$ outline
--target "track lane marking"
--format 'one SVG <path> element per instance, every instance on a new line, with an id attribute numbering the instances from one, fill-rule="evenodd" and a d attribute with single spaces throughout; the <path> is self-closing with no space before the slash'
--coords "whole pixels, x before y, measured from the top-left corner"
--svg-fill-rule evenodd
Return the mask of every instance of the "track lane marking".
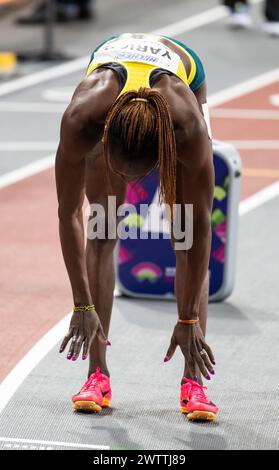
<path id="1" fill-rule="evenodd" d="M 63 447 L 76 448 L 83 449 L 106 450 L 110 450 L 110 446 L 87 444 L 89 445 L 84 444 L 64 442 L 57 441 L 39 440 L 28 439 L 18 438 L 12 438 L 0 437 L 0 442 L 6 443 L 25 444 L 29 444 L 33 445 Z"/>
<path id="2" fill-rule="evenodd" d="M 29 351 L 17 364 L 7 376 L 5 377 L 0 386 L 0 415 L 16 391 L 30 373 L 48 353 L 65 335 L 65 333 L 68 329 L 71 316 L 71 313 L 69 313 L 45 334 Z"/>
<path id="3" fill-rule="evenodd" d="M 52 151 L 56 151 L 58 144 L 57 142 L 35 142 L 37 141 L 29 142 L 20 142 L 14 141 L 12 142 L 0 142 L 0 152 L 12 152 L 41 151 L 45 151 L 49 152 Z"/>
<path id="4" fill-rule="evenodd" d="M 0 97 L 47 81 L 53 79 L 61 77 L 85 69 L 88 64 L 89 56 L 86 56 L 54 67 L 48 68 L 42 71 L 11 81 L 11 82 L 0 85 Z M 201 13 L 195 14 L 188 18 L 161 27 L 150 32 L 150 34 L 160 34 L 157 32 L 162 31 L 167 35 L 166 31 L 171 33 L 175 36 L 191 30 L 196 29 L 209 23 L 214 22 L 229 15 L 229 10 L 225 11 L 223 6 L 219 6 L 217 7 L 213 7 Z M 255 4 L 263 2 L 262 0 L 251 0 L 251 3 Z M 205 21 L 208 15 L 209 21 Z M 221 16 L 221 9 L 223 13 Z"/>
<path id="5" fill-rule="evenodd" d="M 248 120 L 246 119 L 267 120 L 279 120 L 279 111 L 267 109 L 268 110 L 258 109 L 251 109 L 229 108 L 211 108 L 210 116 L 216 119 L 220 118 L 223 119 L 243 119 Z M 1 109 L 1 102 L 0 104 L 0 111 Z"/>
<path id="6" fill-rule="evenodd" d="M 279 67 L 277 68 L 252 78 L 223 90 L 208 97 L 208 102 L 211 107 L 220 105 L 239 97 L 257 90 L 273 83 L 279 80 Z M 51 167 L 54 162 L 54 155 L 46 158 L 42 159 L 13 171 L 0 176 L 0 188 L 2 188 L 28 177 L 38 173 L 46 169 Z M 1 94 L 1 85 L 0 87 L 0 96 Z"/>
<path id="7" fill-rule="evenodd" d="M 239 98 L 246 94 L 249 94 L 273 83 L 279 80 L 279 67 L 269 71 L 241 82 L 237 84 L 215 93 L 209 96 L 208 103 L 210 107 L 215 107 L 232 100 L 236 98 Z"/>
<path id="8" fill-rule="evenodd" d="M 26 178 L 30 177 L 53 167 L 55 161 L 55 157 L 53 154 L 44 158 L 23 166 L 0 176 L 0 189 L 9 186 L 18 182 Z"/>
<path id="9" fill-rule="evenodd" d="M 163 34 L 169 36 L 177 36 L 182 34 L 188 31 L 191 31 L 204 26 L 211 23 L 224 19 L 230 16 L 230 12 L 228 8 L 222 5 L 219 6 L 213 7 L 203 12 L 196 14 L 189 18 L 186 18 L 182 20 L 169 25 L 163 28 L 159 28 L 154 31 L 153 30 L 153 34 Z M 250 0 L 250 4 L 257 4 L 262 2 L 264 0 Z"/>
<path id="10" fill-rule="evenodd" d="M 21 113 L 19 112 L 28 113 L 61 113 L 65 111 L 67 104 L 54 103 L 38 102 L 24 102 L 4 101 L 0 101 L 0 112 L 14 112 Z"/>
<path id="11" fill-rule="evenodd" d="M 267 140 L 228 140 L 229 144 L 230 143 L 238 149 L 243 149 L 243 150 L 247 149 L 258 150 L 275 150 L 279 149 L 279 140 L 271 140 L 265 139 Z"/>
<path id="12" fill-rule="evenodd" d="M 225 18 L 229 16 L 227 8 L 221 5 L 209 9 L 205 11 L 179 21 L 164 27 L 156 29 L 151 33 L 156 34 L 163 34 L 167 36 L 175 36 L 180 35 L 188 31 L 193 30 L 199 28 L 208 24 Z"/>
<path id="13" fill-rule="evenodd" d="M 268 168 L 242 168 L 242 173 L 244 176 L 253 177 L 265 177 L 269 178 L 278 179 L 279 177 L 279 170 L 276 170 Z"/>
<path id="14" fill-rule="evenodd" d="M 268 186 L 249 197 L 241 202 L 239 208 L 239 215 L 242 216 L 260 207 L 266 203 L 279 196 L 279 181 Z"/>

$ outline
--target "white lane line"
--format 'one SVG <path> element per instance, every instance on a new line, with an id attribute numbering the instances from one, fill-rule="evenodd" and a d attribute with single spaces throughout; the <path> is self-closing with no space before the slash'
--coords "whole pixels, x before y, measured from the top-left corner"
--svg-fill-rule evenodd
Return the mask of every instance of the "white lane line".
<path id="1" fill-rule="evenodd" d="M 271 95 L 269 99 L 270 103 L 274 106 L 279 106 L 279 94 L 274 94 L 276 95 Z"/>
<path id="2" fill-rule="evenodd" d="M 0 101 L 0 112 L 13 112 L 36 113 L 63 113 L 66 108 L 66 104 L 51 103 L 39 102 L 8 102 Z"/>
<path id="3" fill-rule="evenodd" d="M 234 119 L 245 119 L 268 120 L 279 120 L 279 111 L 275 110 L 261 109 L 250 109 L 228 108 L 211 108 L 210 115 L 211 118 Z M 1 110 L 1 103 L 0 108 Z"/>
<path id="4" fill-rule="evenodd" d="M 238 149 L 242 149 L 243 150 L 247 149 L 260 150 L 274 150 L 279 149 L 279 140 L 230 140 L 229 142 Z"/>
<path id="5" fill-rule="evenodd" d="M 279 80 L 279 68 L 277 68 L 272 70 L 247 80 L 238 84 L 232 86 L 226 89 L 211 95 L 208 99 L 208 103 L 210 107 L 218 106 L 224 103 L 240 97 L 246 94 L 249 94 L 259 89 L 274 83 Z"/>
<path id="6" fill-rule="evenodd" d="M 4 84 L 0 85 L 0 96 L 2 96 L 40 84 L 49 80 L 59 78 L 85 69 L 88 64 L 89 58 L 86 56 L 57 66 L 48 68 L 44 70 L 9 82 Z"/>
<path id="7" fill-rule="evenodd" d="M 217 106 L 244 95 L 252 91 L 255 91 L 262 87 L 267 86 L 279 80 L 279 68 L 275 69 L 233 86 L 208 97 L 208 103 L 212 106 Z M 43 170 L 51 167 L 54 161 L 54 155 L 45 159 L 40 160 L 18 169 L 4 175 L 0 176 L 0 189 L 27 177 L 38 173 Z"/>
<path id="8" fill-rule="evenodd" d="M 0 152 L 13 152 L 24 151 L 22 152 L 31 151 L 47 151 L 49 152 L 54 151 L 57 149 L 58 143 L 56 142 L 29 142 L 25 141 L 21 142 L 17 142 L 13 141 L 15 142 L 0 142 Z"/>
<path id="9" fill-rule="evenodd" d="M 77 448 L 82 449 L 109 450 L 110 448 L 109 446 L 101 445 L 84 444 L 74 443 L 55 441 L 39 440 L 16 438 L 12 438 L 0 437 L 0 442 L 12 443 L 19 444 L 24 444 L 39 445 L 60 447 Z"/>
<path id="10" fill-rule="evenodd" d="M 3 96 L 13 92 L 21 90 L 47 81 L 53 79 L 84 70 L 88 64 L 89 60 L 89 56 L 86 56 L 57 66 L 48 68 L 42 71 L 11 81 L 11 82 L 0 85 L 0 96 Z M 174 36 L 181 34 L 184 32 L 199 28 L 209 23 L 214 22 L 226 17 L 228 15 L 228 11 L 221 6 L 217 7 L 214 7 L 207 10 L 202 13 L 197 14 L 182 21 L 180 20 L 174 23 L 166 25 L 151 32 L 153 34 L 159 34 L 159 32 L 168 35 L 170 34 Z M 259 3 L 263 0 L 250 0 L 254 3 Z M 221 16 L 221 11 L 223 12 Z"/>
<path id="11" fill-rule="evenodd" d="M 11 398 L 22 383 L 34 368 L 46 355 L 65 335 L 69 327 L 69 325 L 71 314 L 70 313 L 45 334 L 16 365 L 3 381 L 0 386 L 0 413 L 1 413 Z"/>
<path id="12" fill-rule="evenodd" d="M 43 99 L 48 101 L 61 102 L 65 103 L 70 102 L 75 90 L 75 87 L 72 87 L 66 86 L 64 87 L 58 87 L 56 88 L 43 90 L 42 95 Z"/>
<path id="13" fill-rule="evenodd" d="M 217 6 L 203 12 L 184 19 L 164 27 L 159 28 L 151 32 L 154 34 L 163 34 L 167 36 L 177 36 L 191 30 L 191 31 L 198 28 L 227 17 L 229 15 L 227 7 L 222 6 Z"/>
<path id="14" fill-rule="evenodd" d="M 18 182 L 24 179 L 39 173 L 49 168 L 53 167 L 55 159 L 54 154 L 44 158 L 36 161 L 5 174 L 0 176 L 0 188 L 4 188 L 10 185 Z"/>
<path id="15" fill-rule="evenodd" d="M 213 7 L 201 13 L 199 13 L 190 17 L 158 29 L 151 32 L 154 34 L 163 34 L 169 36 L 177 36 L 184 33 L 188 31 L 192 31 L 196 29 L 204 26 L 211 23 L 216 22 L 222 19 L 226 18 L 230 15 L 230 11 L 226 6 L 221 5 L 219 6 Z M 257 4 L 262 2 L 264 0 L 250 0 L 250 4 Z"/>
<path id="16" fill-rule="evenodd" d="M 278 181 L 267 187 L 241 202 L 239 209 L 239 215 L 242 216 L 253 210 L 258 208 L 278 196 L 279 196 L 279 181 Z"/>

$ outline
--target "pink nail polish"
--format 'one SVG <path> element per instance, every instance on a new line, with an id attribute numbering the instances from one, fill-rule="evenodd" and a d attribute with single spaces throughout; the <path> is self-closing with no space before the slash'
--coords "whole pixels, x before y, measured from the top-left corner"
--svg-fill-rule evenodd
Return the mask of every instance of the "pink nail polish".
<path id="1" fill-rule="evenodd" d="M 211 380 L 211 378 L 208 374 L 206 377 L 207 380 Z"/>
<path id="2" fill-rule="evenodd" d="M 212 368 L 211 374 L 214 375 L 215 375 L 215 372 Z"/>
<path id="3" fill-rule="evenodd" d="M 86 358 L 86 356 L 84 354 L 82 357 L 82 360 L 85 360 Z"/>
<path id="4" fill-rule="evenodd" d="M 72 359 L 72 361 L 76 361 L 77 357 L 75 356 L 73 356 Z"/>
<path id="5" fill-rule="evenodd" d="M 106 342 L 107 346 L 111 346 L 111 343 L 108 339 Z"/>
<path id="6" fill-rule="evenodd" d="M 169 360 L 170 359 L 166 356 L 164 359 L 164 363 L 168 362 Z"/>

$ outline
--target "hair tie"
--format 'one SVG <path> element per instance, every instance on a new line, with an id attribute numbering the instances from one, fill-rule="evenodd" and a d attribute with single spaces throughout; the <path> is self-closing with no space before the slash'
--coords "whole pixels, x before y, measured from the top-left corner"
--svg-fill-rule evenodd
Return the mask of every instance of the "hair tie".
<path id="1" fill-rule="evenodd" d="M 146 99 L 144 98 L 134 98 L 130 101 L 137 101 L 148 102 L 146 103 L 150 102 Z"/>

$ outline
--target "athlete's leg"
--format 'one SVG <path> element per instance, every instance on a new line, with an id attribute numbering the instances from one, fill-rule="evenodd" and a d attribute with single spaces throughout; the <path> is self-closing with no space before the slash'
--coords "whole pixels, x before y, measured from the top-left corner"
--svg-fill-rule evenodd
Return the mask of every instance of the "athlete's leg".
<path id="1" fill-rule="evenodd" d="M 249 4 L 249 1 L 247 0 L 224 0 L 223 3 L 224 5 L 229 7 L 233 13 L 236 9 L 237 3 L 247 5 Z"/>
<path id="2" fill-rule="evenodd" d="M 113 251 L 116 244 L 116 239 L 107 239 L 107 231 L 105 239 L 96 238 L 91 240 L 92 233 L 89 232 L 90 240 L 87 236 L 86 253 L 88 274 L 92 298 L 106 335 L 108 335 L 113 301 L 113 295 L 115 283 L 115 278 L 113 258 Z M 108 204 L 107 193 L 105 183 L 105 168 L 103 156 L 88 159 L 86 170 L 86 194 L 90 205 L 95 204 L 99 204 L 105 208 L 105 220 L 100 220 L 98 224 L 108 224 L 108 219 L 113 216 L 108 214 Z M 99 366 L 102 373 L 109 375 L 106 359 L 106 347 L 96 337 L 91 347 L 90 353 L 89 374 L 90 376 Z M 124 202 L 126 187 L 125 183 L 116 175 L 112 175 L 111 179 L 113 192 L 116 196 L 116 208 Z"/>
<path id="3" fill-rule="evenodd" d="M 265 14 L 267 21 L 272 22 L 279 22 L 279 1 L 277 0 L 266 0 L 265 5 Z"/>

